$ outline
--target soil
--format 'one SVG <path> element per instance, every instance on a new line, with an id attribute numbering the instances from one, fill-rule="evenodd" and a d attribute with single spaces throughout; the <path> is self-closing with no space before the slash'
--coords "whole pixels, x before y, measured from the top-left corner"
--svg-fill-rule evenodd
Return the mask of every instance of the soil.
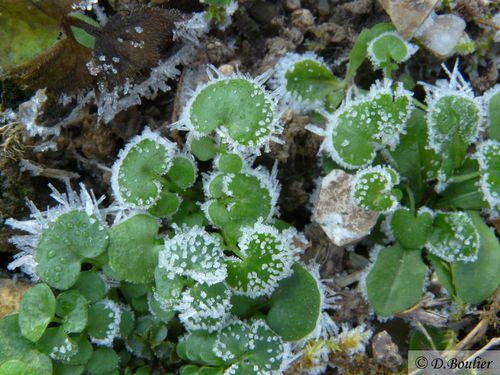
<path id="1" fill-rule="evenodd" d="M 58 149 L 45 152 L 36 151 L 42 140 L 27 137 L 22 130 L 2 132 L 2 145 L 0 157 L 0 222 L 9 217 L 24 219 L 29 214 L 24 199 L 31 199 L 40 209 L 52 205 L 47 184 L 51 183 L 60 190 L 65 190 L 59 175 L 69 175 L 74 189 L 81 181 L 97 195 L 111 196 L 109 170 L 118 152 L 129 139 L 140 132 L 146 125 L 182 142 L 182 136 L 170 130 L 167 124 L 176 116 L 179 84 L 171 80 L 172 91 L 160 94 L 156 99 L 146 101 L 119 114 L 108 125 L 96 124 L 96 108 L 87 108 L 78 121 L 63 129 L 60 135 L 52 140 Z M 361 30 L 390 19 L 376 0 L 288 0 L 280 1 L 240 0 L 231 25 L 224 30 L 212 30 L 185 71 L 203 71 L 206 64 L 229 65 L 251 75 L 257 75 L 273 68 L 277 60 L 287 52 L 313 50 L 324 57 L 337 76 L 343 77 L 350 50 Z M 321 259 L 323 277 L 332 280 L 332 286 L 339 294 L 338 307 L 331 316 L 337 323 L 348 322 L 354 326 L 366 321 L 374 327 L 375 332 L 387 331 L 391 337 L 380 335 L 382 341 L 392 348 L 388 368 L 383 366 L 383 353 L 377 352 L 379 345 L 368 347 L 363 368 L 366 373 L 393 373 L 398 367 L 398 351 L 405 358 L 410 318 L 403 315 L 387 323 L 379 323 L 372 315 L 357 286 L 359 274 L 367 261 L 367 248 L 361 243 L 354 249 L 338 248 L 331 243 L 318 225 L 311 222 L 310 197 L 322 172 L 318 152 L 321 139 L 303 128 L 312 120 L 309 116 L 287 110 L 283 115 L 284 132 L 282 136 L 285 144 L 273 144 L 270 153 L 259 157 L 258 162 L 270 167 L 276 159 L 279 163 L 279 179 L 282 187 L 279 205 L 282 219 L 304 231 L 310 242 L 306 257 Z M 461 57 L 463 67 L 476 67 L 477 73 L 471 76 L 474 88 L 479 95 L 499 80 L 494 54 L 485 52 L 481 56 L 473 55 Z M 423 80 L 433 83 L 441 74 L 440 61 L 422 49 L 401 69 L 411 74 L 415 81 Z M 467 20 L 467 30 L 472 37 L 480 35 L 483 29 L 474 21 L 482 18 L 486 10 L 482 1 L 470 1 L 462 0 L 455 12 Z M 7 226 L 0 226 L 0 269 L 5 270 L 16 250 L 7 240 L 13 233 Z M 154 4 L 164 7 L 177 7 L 186 13 L 204 9 L 197 1 L 182 1 L 154 0 Z M 355 80 L 359 86 L 366 88 L 381 74 L 373 71 L 369 63 L 364 63 Z M 150 3 L 145 0 L 100 1 L 108 12 L 117 12 L 128 6 L 138 6 Z M 19 171 L 19 163 L 23 160 L 35 163 L 42 169 L 38 176 Z M 472 326 L 469 321 L 458 333 L 462 338 Z M 0 271 L 9 278 L 14 276 L 5 271 Z M 446 64 L 450 67 L 455 61 L 451 59 Z M 394 340 L 397 348 L 389 345 Z M 351 367 L 347 360 L 346 371 Z M 108 198 L 103 205 L 111 203 Z"/>

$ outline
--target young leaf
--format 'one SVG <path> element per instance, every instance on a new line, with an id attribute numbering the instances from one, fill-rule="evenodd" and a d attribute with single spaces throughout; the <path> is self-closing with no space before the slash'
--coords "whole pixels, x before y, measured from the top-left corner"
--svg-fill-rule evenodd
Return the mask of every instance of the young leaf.
<path id="1" fill-rule="evenodd" d="M 104 279 L 104 276 L 99 275 L 96 271 L 85 271 L 81 272 L 79 277 L 72 289 L 79 291 L 86 299 L 90 303 L 94 303 L 104 298 L 108 291 L 109 287 Z"/>
<path id="2" fill-rule="evenodd" d="M 426 246 L 429 251 L 435 255 L 449 262 L 457 261 L 468 262 L 476 262 L 480 245 L 480 241 L 478 232 L 469 215 L 463 212 L 436 212 L 434 219 L 434 227 L 432 233 L 428 236 Z"/>
<path id="3" fill-rule="evenodd" d="M 243 160 L 241 156 L 237 154 L 233 153 L 222 153 L 216 160 L 216 165 L 219 170 L 224 173 L 240 173 L 243 167 Z"/>
<path id="4" fill-rule="evenodd" d="M 421 297 L 425 279 L 428 269 L 421 259 L 421 252 L 417 250 L 404 250 L 399 244 L 382 249 L 379 253 L 375 262 L 366 277 L 366 291 L 370 304 L 378 315 L 383 316 L 391 316 L 396 313 L 404 310 L 414 305 Z"/>
<path id="5" fill-rule="evenodd" d="M 295 263 L 292 268 L 294 273 L 289 277 L 280 281 L 279 285 L 271 297 L 271 306 L 267 316 L 267 322 L 272 329 L 286 341 L 295 341 L 304 339 L 313 332 L 316 328 L 321 311 L 321 294 L 315 279 L 305 268 L 298 263 Z"/>
<path id="6" fill-rule="evenodd" d="M 77 354 L 78 350 L 78 346 L 74 342 L 63 330 L 61 326 L 56 328 L 48 328 L 44 333 L 42 337 L 37 341 L 36 345 L 37 349 L 44 353 L 49 355 L 54 360 L 64 362 L 68 362 L 70 358 Z"/>
<path id="7" fill-rule="evenodd" d="M 414 45 L 405 41 L 396 31 L 387 31 L 370 40 L 368 44 L 367 51 L 369 57 L 375 67 L 380 69 L 382 68 L 391 67 L 392 62 L 401 63 L 407 60 L 415 53 L 418 48 Z"/>
<path id="8" fill-rule="evenodd" d="M 56 306 L 56 300 L 50 288 L 45 284 L 38 284 L 27 291 L 24 295 L 19 307 L 19 325 L 22 335 L 34 343 L 42 336 L 55 314 Z"/>
<path id="9" fill-rule="evenodd" d="M 161 179 L 169 170 L 172 164 L 175 148 L 175 144 L 162 137 L 146 128 L 142 134 L 134 137 L 120 153 L 112 169 L 112 186 L 114 194 L 120 203 L 126 206 L 142 208 L 149 208 L 159 199 L 162 190 Z"/>
<path id="10" fill-rule="evenodd" d="M 218 78 L 198 88 L 184 110 L 182 122 L 188 124 L 188 128 L 198 136 L 207 136 L 217 129 L 227 142 L 246 147 L 259 148 L 263 145 L 268 143 L 276 129 L 275 106 L 274 100 L 270 97 L 258 82 L 246 78 L 237 76 L 229 78 L 225 77 Z"/>
<path id="11" fill-rule="evenodd" d="M 406 249 L 419 249 L 423 247 L 427 240 L 427 236 L 430 234 L 432 226 L 433 218 L 431 213 L 425 211 L 415 217 L 413 213 L 406 209 L 402 208 L 395 211 L 391 218 L 391 229 L 398 242 Z"/>
<path id="12" fill-rule="evenodd" d="M 22 336 L 19 327 L 18 317 L 17 313 L 3 317 L 0 321 L 0 365 L 1 365 L 8 361 L 15 360 L 20 361 L 30 366 L 36 370 L 36 375 L 52 375 L 52 364 L 50 358 L 47 356 L 34 349 L 33 344 Z"/>
<path id="13" fill-rule="evenodd" d="M 217 334 L 213 333 L 211 334 L 206 331 L 194 331 L 189 333 L 181 339 L 177 347 L 177 353 L 181 358 L 192 361 L 214 366 L 219 366 L 224 364 L 223 360 L 216 356 L 213 349 L 217 339 Z"/>
<path id="14" fill-rule="evenodd" d="M 200 283 L 184 291 L 182 298 L 178 306 L 178 310 L 180 311 L 179 318 L 188 331 L 201 330 L 205 330 L 209 332 L 215 331 L 222 327 L 229 315 L 231 309 L 231 305 L 230 301 L 231 295 L 230 291 L 224 283 L 220 283 L 209 285 Z"/>
<path id="15" fill-rule="evenodd" d="M 111 349 L 107 348 L 95 350 L 85 369 L 92 375 L 108 375 L 119 366 L 119 358 L 115 351 Z"/>
<path id="16" fill-rule="evenodd" d="M 88 302 L 82 294 L 75 290 L 71 290 L 62 293 L 57 296 L 56 312 L 59 317 L 63 318 L 64 322 L 62 326 L 66 333 L 75 333 L 82 332 L 86 327 L 88 316 Z"/>
<path id="17" fill-rule="evenodd" d="M 497 288 L 500 283 L 500 244 L 494 233 L 483 221 L 478 213 L 471 211 L 469 214 L 473 224 L 478 230 L 480 247 L 478 253 L 477 261 L 472 263 L 467 263 L 459 261 L 453 262 L 451 265 L 457 295 L 460 300 L 467 303 L 477 304 L 488 298 Z"/>
<path id="18" fill-rule="evenodd" d="M 158 261 L 158 254 L 162 246 L 161 241 L 157 239 L 159 224 L 156 218 L 142 214 L 138 214 L 113 227 L 110 233 L 109 256 L 109 263 L 112 269 L 121 280 L 125 280 L 134 283 L 147 283 L 153 281 L 153 273 Z"/>
<path id="19" fill-rule="evenodd" d="M 280 233 L 276 228 L 258 223 L 257 223 L 252 227 L 243 229 L 241 238 L 238 244 L 239 250 L 238 257 L 229 258 L 227 262 L 228 272 L 227 283 L 236 293 L 246 295 L 255 298 L 271 294 L 277 286 L 279 281 L 287 277 L 291 274 L 291 267 L 294 261 L 293 249 L 291 247 L 291 236 L 286 232 Z"/>
<path id="20" fill-rule="evenodd" d="M 213 159 L 217 154 L 218 150 L 211 137 L 207 136 L 204 136 L 199 138 L 192 138 L 190 145 L 190 149 L 192 153 L 198 160 L 203 161 L 207 161 Z"/>
<path id="21" fill-rule="evenodd" d="M 490 138 L 496 141 L 500 141 L 500 85 L 497 84 L 492 88 L 485 93 L 483 97 L 484 102 L 486 105 L 486 110 L 488 115 L 489 129 Z"/>
<path id="22" fill-rule="evenodd" d="M 189 277 L 201 283 L 206 283 L 210 285 L 223 281 L 226 276 L 226 268 L 224 264 L 222 244 L 219 238 L 208 233 L 202 228 L 196 226 L 191 228 L 183 228 L 176 233 L 172 238 L 165 241 L 164 249 L 159 256 L 159 268 L 165 269 L 172 280 L 176 275 Z"/>
<path id="23" fill-rule="evenodd" d="M 493 211 L 500 210 L 500 141 L 489 140 L 482 143 L 478 148 L 476 155 L 479 163 L 480 175 L 480 185 L 484 198 L 488 203 L 490 207 Z"/>
<path id="24" fill-rule="evenodd" d="M 102 300 L 90 306 L 88 312 L 88 322 L 87 331 L 92 342 L 98 345 L 107 346 L 111 346 L 116 336 L 118 336 L 119 332 L 121 317 L 121 310 L 117 303 L 110 300 Z"/>
<path id="25" fill-rule="evenodd" d="M 358 171 L 352 182 L 352 199 L 357 206 L 374 211 L 383 213 L 392 211 L 398 206 L 398 197 L 393 189 L 395 185 L 399 184 L 399 176 L 395 170 L 388 166 L 383 166 L 377 165 L 377 166 L 365 168 Z"/>

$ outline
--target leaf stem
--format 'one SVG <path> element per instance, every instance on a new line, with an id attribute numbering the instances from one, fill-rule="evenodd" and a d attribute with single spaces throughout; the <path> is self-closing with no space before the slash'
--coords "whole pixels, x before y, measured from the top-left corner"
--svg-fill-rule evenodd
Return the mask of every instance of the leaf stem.
<path id="1" fill-rule="evenodd" d="M 474 172 L 473 172 L 465 174 L 453 176 L 447 181 L 450 183 L 455 183 L 464 182 L 475 178 L 480 176 L 480 172 L 478 171 Z"/>

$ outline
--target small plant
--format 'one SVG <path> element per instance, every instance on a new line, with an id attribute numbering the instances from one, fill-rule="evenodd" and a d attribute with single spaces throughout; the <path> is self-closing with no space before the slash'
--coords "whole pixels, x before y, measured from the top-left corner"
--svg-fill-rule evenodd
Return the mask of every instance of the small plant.
<path id="1" fill-rule="evenodd" d="M 316 266 L 306 266 L 299 261 L 301 235 L 277 218 L 278 185 L 275 166 L 270 173 L 262 167 L 252 167 L 252 162 L 261 147 L 268 144 L 280 130 L 274 96 L 263 89 L 262 78 L 255 80 L 239 74 L 228 77 L 218 74 L 194 92 L 177 127 L 189 131 L 185 148 L 181 152 L 176 144 L 147 128 L 121 150 L 112 169 L 112 189 L 115 201 L 106 209 L 82 186 L 79 196 L 68 186 L 66 195 L 53 190 L 53 196 L 59 205 L 41 213 L 32 204 L 33 218 L 23 222 L 8 220 L 11 226 L 29 233 L 11 239 L 22 251 L 10 268 L 21 267 L 40 282 L 26 293 L 18 313 L 0 320 L 0 365 L 12 373 L 28 369 L 36 374 L 69 373 L 111 374 L 118 373 L 150 373 L 152 360 L 156 358 L 173 371 L 178 367 L 181 374 L 262 374 L 281 373 L 309 340 L 332 333 L 334 325 L 322 312 L 332 306 L 333 297 L 319 277 Z M 212 168 L 199 173 L 196 159 L 212 162 Z"/>
<path id="2" fill-rule="evenodd" d="M 277 86 L 286 91 L 284 104 L 293 100 L 295 110 L 317 111 L 316 124 L 307 127 L 324 138 L 321 150 L 326 171 L 336 168 L 355 171 L 350 188 L 352 202 L 358 207 L 380 214 L 379 223 L 370 239 L 375 244 L 371 256 L 372 261 L 362 281 L 363 292 L 378 316 L 389 317 L 418 303 L 426 286 L 426 279 L 431 267 L 445 289 L 457 304 L 477 304 L 488 298 L 500 284 L 500 244 L 480 215 L 480 210 L 496 219 L 499 211 L 499 189 L 498 98 L 498 85 L 478 98 L 455 66 L 452 72 L 444 68 L 449 80 L 440 80 L 434 85 L 422 83 L 427 93 L 425 104 L 415 99 L 412 92 L 402 87 L 404 75 L 397 76 L 398 64 L 408 60 L 417 48 L 402 39 L 390 24 L 381 24 L 361 33 L 351 52 L 346 78 L 338 82 L 324 60 L 310 54 L 286 56 L 279 64 L 275 80 Z M 366 56 L 376 69 L 384 69 L 385 79 L 374 83 L 368 91 L 348 85 Z M 339 94 L 347 97 L 334 111 L 328 105 L 330 96 Z"/>

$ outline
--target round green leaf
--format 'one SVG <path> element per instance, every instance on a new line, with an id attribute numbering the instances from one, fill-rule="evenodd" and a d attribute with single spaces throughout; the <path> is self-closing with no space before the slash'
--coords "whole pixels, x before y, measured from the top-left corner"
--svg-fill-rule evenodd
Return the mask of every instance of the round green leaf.
<path id="1" fill-rule="evenodd" d="M 217 129 L 227 140 L 243 146 L 259 147 L 268 141 L 274 130 L 274 104 L 265 91 L 260 85 L 247 78 L 224 78 L 215 80 L 200 88 L 194 95 L 186 110 L 186 121 L 197 134 L 206 135 Z"/>
<path id="2" fill-rule="evenodd" d="M 197 171 L 195 162 L 192 158 L 186 155 L 178 155 L 173 158 L 172 165 L 169 170 L 167 174 L 168 179 L 175 185 L 177 189 L 183 190 L 193 185 L 196 179 L 196 175 Z"/>
<path id="3" fill-rule="evenodd" d="M 400 63 L 406 61 L 411 55 L 415 53 L 417 48 L 413 45 L 406 42 L 397 32 L 389 31 L 381 34 L 369 42 L 367 50 L 368 55 L 375 67 L 380 68 L 391 62 L 391 60 Z"/>
<path id="4" fill-rule="evenodd" d="M 480 185 L 484 198 L 488 203 L 492 210 L 500 210 L 500 141 L 489 140 L 482 143 L 478 148 L 476 155 L 479 163 L 480 175 Z"/>
<path id="5" fill-rule="evenodd" d="M 407 250 L 398 245 L 385 248 L 379 252 L 376 260 L 366 277 L 366 291 L 370 304 L 379 316 L 389 316 L 413 306 L 421 297 L 426 275 L 428 270 L 421 258 L 421 252 L 417 250 Z"/>
<path id="6" fill-rule="evenodd" d="M 104 298 L 107 293 L 109 288 L 104 279 L 104 276 L 99 275 L 96 271 L 85 271 L 81 272 L 79 277 L 72 289 L 74 289 L 78 291 L 85 297 L 88 302 L 93 303 L 98 301 Z"/>
<path id="7" fill-rule="evenodd" d="M 118 158 L 113 167 L 112 180 L 113 191 L 118 200 L 125 205 L 142 208 L 150 208 L 159 198 L 162 190 L 161 179 L 163 175 L 167 173 L 171 166 L 175 144 L 163 138 L 146 128 L 144 132 L 133 139 L 130 142 L 120 153 Z"/>
<path id="8" fill-rule="evenodd" d="M 157 238 L 159 223 L 154 217 L 142 214 L 138 214 L 113 227 L 110 233 L 110 242 L 108 250 L 109 256 L 109 263 L 112 269 L 121 280 L 125 280 L 134 283 L 147 283 L 153 281 L 153 273 L 158 261 L 158 253 L 162 247 L 161 242 Z"/>
<path id="9" fill-rule="evenodd" d="M 17 360 L 9 360 L 0 365 L 0 375 L 38 375 L 37 369 L 30 364 Z"/>
<path id="10" fill-rule="evenodd" d="M 52 364 L 50 358 L 47 356 L 34 349 L 33 344 L 22 336 L 19 328 L 18 315 L 14 314 L 3 317 L 0 321 L 0 365 L 11 360 L 18 360 L 28 364 L 35 369 L 37 375 L 52 375 Z"/>
<path id="11" fill-rule="evenodd" d="M 107 348 L 95 350 L 85 369 L 92 375 L 107 375 L 114 370 L 119 367 L 119 357 L 114 350 Z"/>
<path id="12" fill-rule="evenodd" d="M 292 268 L 294 273 L 289 277 L 281 281 L 278 287 L 271 297 L 271 306 L 267 317 L 267 321 L 270 327 L 286 341 L 294 341 L 303 339 L 315 330 L 321 311 L 321 293 L 316 280 L 305 268 L 298 263 L 295 263 Z"/>
<path id="13" fill-rule="evenodd" d="M 243 161 L 241 156 L 237 154 L 231 153 L 224 153 L 219 156 L 216 163 L 219 170 L 225 173 L 238 173 L 242 171 L 243 165 Z"/>
<path id="14" fill-rule="evenodd" d="M 121 317 L 121 309 L 116 303 L 110 300 L 98 301 L 96 304 L 90 306 L 88 312 L 88 323 L 87 330 L 92 342 L 99 345 L 110 346 L 113 342 L 115 338 L 119 333 Z"/>
<path id="15" fill-rule="evenodd" d="M 61 325 L 66 333 L 75 333 L 82 332 L 86 327 L 88 315 L 88 302 L 82 294 L 75 290 L 69 290 L 58 295 L 57 299 L 56 312 L 59 317 L 63 318 L 64 323 Z"/>
<path id="16" fill-rule="evenodd" d="M 243 356 L 248 350 L 249 342 L 251 338 L 250 335 L 250 327 L 246 324 L 240 321 L 236 321 L 229 324 L 219 331 L 217 335 L 217 339 L 213 348 L 213 351 L 217 357 L 221 359 L 226 363 L 231 363 L 243 357 Z"/>
<path id="17" fill-rule="evenodd" d="M 224 363 L 220 358 L 216 356 L 213 350 L 217 337 L 215 333 L 211 334 L 206 331 L 194 331 L 189 333 L 181 339 L 177 347 L 177 352 L 180 357 L 190 360 L 192 362 L 200 362 L 208 365 L 219 366 Z"/>
<path id="18" fill-rule="evenodd" d="M 260 371 L 267 372 L 277 371 L 280 369 L 284 355 L 284 348 L 282 340 L 265 322 L 264 320 L 258 320 L 253 322 L 250 330 L 253 344 L 249 352 L 246 357 L 249 362 L 257 366 Z"/>
<path id="19" fill-rule="evenodd" d="M 419 249 L 424 246 L 427 240 L 427 237 L 431 231 L 433 219 L 432 214 L 428 212 L 424 212 L 416 217 L 408 210 L 403 208 L 395 211 L 391 218 L 391 229 L 398 242 L 404 247 L 408 249 Z"/>
<path id="20" fill-rule="evenodd" d="M 73 341 L 77 348 L 78 349 L 75 355 L 71 356 L 68 360 L 67 363 L 71 365 L 84 365 L 88 362 L 91 357 L 93 352 L 93 348 L 89 341 L 85 332 L 76 336 L 72 336 Z"/>
<path id="21" fill-rule="evenodd" d="M 152 294 L 149 294 L 148 297 L 149 311 L 154 317 L 160 321 L 165 323 L 169 323 L 177 312 L 173 309 L 165 309 L 163 304 Z M 179 300 L 175 301 L 178 302 Z"/>
<path id="22" fill-rule="evenodd" d="M 157 267 L 154 274 L 155 282 L 154 297 L 161 305 L 164 310 L 174 310 L 179 302 L 182 292 L 186 286 L 186 282 L 182 277 L 176 276 L 172 278 L 170 272 L 161 267 Z"/>
<path id="23" fill-rule="evenodd" d="M 64 362 L 68 362 L 70 358 L 77 354 L 78 350 L 78 347 L 72 339 L 67 335 L 66 335 L 61 327 L 55 328 L 48 328 L 36 344 L 37 349 L 48 355 L 54 360 Z"/>
<path id="24" fill-rule="evenodd" d="M 155 205 L 151 207 L 148 211 L 151 214 L 157 217 L 167 217 L 175 214 L 178 210 L 181 204 L 181 199 L 177 193 L 174 193 L 164 190 Z"/>
<path id="25" fill-rule="evenodd" d="M 54 316 L 56 308 L 56 300 L 50 288 L 45 284 L 38 284 L 27 291 L 24 295 L 19 308 L 19 325 L 22 335 L 31 341 L 36 342 L 43 334 Z"/>
<path id="26" fill-rule="evenodd" d="M 211 137 L 205 136 L 204 137 L 196 138 L 192 139 L 190 145 L 190 149 L 194 156 L 199 160 L 203 161 L 207 161 L 213 159 L 217 153 L 218 150 Z"/>
<path id="27" fill-rule="evenodd" d="M 178 306 L 178 310 L 180 311 L 179 318 L 188 331 L 197 330 L 204 330 L 212 332 L 220 328 L 224 324 L 228 317 L 231 309 L 231 294 L 225 283 L 220 283 L 209 285 L 200 283 L 188 289 L 183 293 L 182 298 Z"/>
<path id="28" fill-rule="evenodd" d="M 233 257 L 227 260 L 228 274 L 227 283 L 236 293 L 246 295 L 253 298 L 271 295 L 277 286 L 279 281 L 291 274 L 291 267 L 294 261 L 294 256 L 292 251 L 290 238 L 286 232 L 281 233 L 273 227 L 257 223 L 253 228 L 244 228 L 242 237 L 239 242 L 238 246 L 240 250 L 241 258 Z"/>

